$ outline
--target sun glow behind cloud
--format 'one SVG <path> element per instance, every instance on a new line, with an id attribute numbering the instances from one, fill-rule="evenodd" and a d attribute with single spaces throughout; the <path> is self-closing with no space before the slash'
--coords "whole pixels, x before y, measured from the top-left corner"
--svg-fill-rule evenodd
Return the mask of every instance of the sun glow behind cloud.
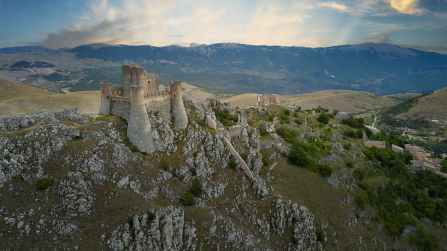
<path id="1" fill-rule="evenodd" d="M 418 8 L 418 0 L 389 0 L 389 3 L 392 8 L 400 13 L 412 15 L 417 15 L 422 14 L 422 10 Z"/>

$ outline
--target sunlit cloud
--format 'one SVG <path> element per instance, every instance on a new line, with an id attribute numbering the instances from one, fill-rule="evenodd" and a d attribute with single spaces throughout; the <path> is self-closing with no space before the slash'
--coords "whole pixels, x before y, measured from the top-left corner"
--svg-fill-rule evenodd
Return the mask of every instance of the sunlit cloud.
<path id="1" fill-rule="evenodd" d="M 418 15 L 423 13 L 423 10 L 419 8 L 418 4 L 418 0 L 389 0 L 390 7 L 394 9 L 396 11 L 403 14 L 414 15 Z"/>

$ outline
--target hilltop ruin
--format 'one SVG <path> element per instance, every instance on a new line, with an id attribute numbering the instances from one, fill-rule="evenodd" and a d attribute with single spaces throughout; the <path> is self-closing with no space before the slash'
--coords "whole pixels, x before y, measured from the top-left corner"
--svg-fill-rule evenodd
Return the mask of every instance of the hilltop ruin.
<path id="1" fill-rule="evenodd" d="M 168 121 L 172 121 L 176 130 L 182 130 L 186 128 L 188 124 L 188 119 L 182 97 L 183 91 L 180 81 L 171 81 L 169 88 L 162 88 L 159 78 L 154 74 L 146 72 L 142 67 L 135 65 L 122 65 L 122 87 L 113 87 L 109 84 L 103 84 L 101 88 L 101 98 L 100 115 L 115 115 L 127 120 L 128 125 L 127 134 L 130 142 L 136 146 L 141 152 L 152 153 L 157 150 L 154 143 L 151 123 L 148 116 L 148 112 L 155 112 L 164 119 Z"/>

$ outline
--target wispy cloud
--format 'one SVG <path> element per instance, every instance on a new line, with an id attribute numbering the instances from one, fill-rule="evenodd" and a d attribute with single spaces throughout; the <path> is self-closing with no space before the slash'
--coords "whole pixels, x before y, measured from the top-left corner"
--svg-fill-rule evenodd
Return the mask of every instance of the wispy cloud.
<path id="1" fill-rule="evenodd" d="M 326 8 L 333 9 L 340 12 L 347 12 L 349 10 L 348 6 L 347 6 L 344 4 L 336 2 L 322 2 L 317 5 L 324 8 Z"/>

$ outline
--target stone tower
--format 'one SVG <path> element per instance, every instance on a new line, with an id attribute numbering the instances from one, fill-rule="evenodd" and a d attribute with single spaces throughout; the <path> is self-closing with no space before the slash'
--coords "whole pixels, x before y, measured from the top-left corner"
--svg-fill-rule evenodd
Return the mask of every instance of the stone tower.
<path id="1" fill-rule="evenodd" d="M 143 68 L 135 67 L 130 70 L 130 79 L 129 92 L 130 110 L 128 122 L 127 136 L 128 136 L 130 142 L 134 144 L 140 151 L 148 153 L 152 153 L 156 150 L 155 148 L 150 121 L 148 115 L 145 103 L 145 98 L 146 86 L 147 80 Z M 124 72 L 124 66 L 123 69 Z"/>
<path id="2" fill-rule="evenodd" d="M 112 95 L 112 86 L 108 84 L 102 84 L 101 89 L 101 97 L 99 114 L 102 115 L 109 115 L 110 113 L 111 103 L 110 99 Z"/>
<path id="3" fill-rule="evenodd" d="M 171 114 L 174 125 L 176 129 L 181 130 L 186 128 L 188 124 L 188 119 L 182 96 L 183 94 L 183 89 L 180 81 L 176 81 L 172 83 L 171 84 L 170 90 L 171 108 Z"/>
<path id="4" fill-rule="evenodd" d="M 125 97 L 129 97 L 130 91 L 130 86 L 132 85 L 131 81 L 132 75 L 132 65 L 123 65 L 122 68 L 122 80 L 123 96 Z"/>

